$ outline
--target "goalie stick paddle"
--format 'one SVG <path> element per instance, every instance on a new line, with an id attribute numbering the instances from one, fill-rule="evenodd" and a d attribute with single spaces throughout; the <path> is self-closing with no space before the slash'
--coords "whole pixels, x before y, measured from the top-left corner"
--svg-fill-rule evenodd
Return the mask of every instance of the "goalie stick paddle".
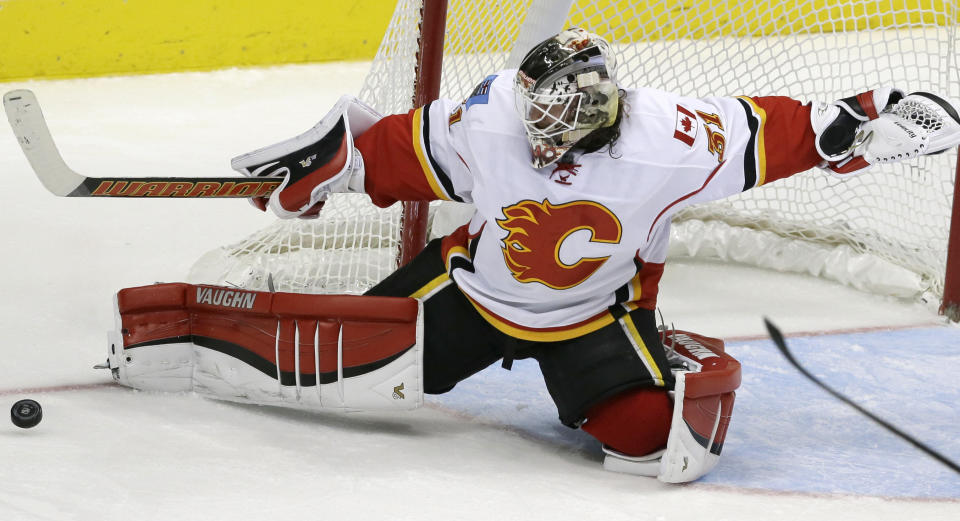
<path id="1" fill-rule="evenodd" d="M 9 122 L 18 141 L 34 172 L 45 187 L 55 195 L 69 197 L 150 197 L 173 198 L 234 198 L 267 197 L 282 183 L 283 178 L 201 177 L 87 177 L 74 171 L 65 163 L 54 142 L 35 95 L 30 90 L 15 90 L 4 94 L 3 103 Z"/>
<path id="2" fill-rule="evenodd" d="M 960 474 L 960 466 L 938 452 L 865 409 L 842 394 L 823 383 L 800 365 L 789 350 L 781 332 L 768 318 L 764 318 L 765 325 L 773 341 L 779 350 L 793 367 L 798 370 L 801 374 L 839 400 L 845 403 L 872 420 L 954 471 Z"/>

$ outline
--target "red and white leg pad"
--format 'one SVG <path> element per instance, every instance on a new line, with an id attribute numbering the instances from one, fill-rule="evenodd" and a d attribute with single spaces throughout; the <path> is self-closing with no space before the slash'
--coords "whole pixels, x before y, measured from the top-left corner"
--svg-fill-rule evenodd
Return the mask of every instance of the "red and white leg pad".
<path id="1" fill-rule="evenodd" d="M 115 296 L 116 330 L 109 333 L 108 364 L 117 383 L 143 390 L 175 392 L 192 391 L 210 397 L 240 402 L 313 409 L 367 410 L 419 408 L 423 401 L 422 373 L 423 327 L 421 302 L 410 298 L 256 292 L 223 287 L 175 283 L 123 289 Z"/>
<path id="2" fill-rule="evenodd" d="M 740 363 L 724 351 L 723 341 L 682 331 L 674 331 L 664 335 L 663 341 L 677 382 L 673 392 L 674 406 L 666 448 L 651 454 L 638 457 L 627 456 L 605 446 L 604 467 L 608 470 L 655 477 L 669 483 L 689 482 L 703 476 L 715 467 L 719 458 L 731 417 L 735 394 L 741 380 Z"/>

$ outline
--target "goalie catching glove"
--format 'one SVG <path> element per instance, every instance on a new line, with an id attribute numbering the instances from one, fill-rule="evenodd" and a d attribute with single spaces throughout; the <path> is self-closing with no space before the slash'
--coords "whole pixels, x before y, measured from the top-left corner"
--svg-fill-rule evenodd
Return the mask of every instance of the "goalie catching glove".
<path id="1" fill-rule="evenodd" d="M 119 384 L 143 390 L 172 392 L 193 391 L 209 397 L 239 402 L 309 409 L 365 410 L 382 409 L 415 409 L 423 403 L 423 341 L 422 304 L 411 298 L 253 292 L 231 288 L 175 283 L 123 289 L 115 296 L 116 330 L 109 334 L 108 367 Z"/>
<path id="2" fill-rule="evenodd" d="M 923 155 L 937 154 L 960 144 L 960 103 L 927 92 L 916 92 L 904 96 L 902 91 L 887 87 L 863 93 L 818 107 L 811 111 L 811 124 L 816 136 L 816 147 L 824 162 L 821 166 L 837 174 L 858 173 L 871 164 L 896 162 Z"/>
<path id="3" fill-rule="evenodd" d="M 364 192 L 364 169 L 362 156 L 354 146 L 353 140 L 382 118 L 377 112 L 354 97 L 345 95 L 318 124 L 308 131 L 291 139 L 236 157 L 231 162 L 231 167 L 249 177 L 284 177 L 283 183 L 268 198 L 255 198 L 250 201 L 261 210 L 269 208 L 281 218 L 315 218 L 330 193 Z"/>

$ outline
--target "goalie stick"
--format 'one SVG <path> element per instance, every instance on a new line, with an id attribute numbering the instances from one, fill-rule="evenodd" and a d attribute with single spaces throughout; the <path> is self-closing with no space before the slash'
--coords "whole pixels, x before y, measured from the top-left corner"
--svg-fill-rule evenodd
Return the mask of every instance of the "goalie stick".
<path id="1" fill-rule="evenodd" d="M 282 182 L 284 178 L 262 178 L 250 179 L 239 177 L 87 177 L 71 169 L 62 158 L 51 135 L 35 95 L 30 90 L 13 90 L 4 95 L 3 104 L 12 129 L 23 151 L 39 180 L 49 191 L 58 196 L 73 197 L 156 197 L 179 198 L 235 198 L 268 197 Z"/>
<path id="2" fill-rule="evenodd" d="M 769 319 L 764 318 L 765 325 L 774 343 L 790 364 L 804 376 L 836 398 L 866 416 L 886 429 L 951 469 L 960 475 L 960 467 L 954 462 L 933 449 L 865 409 L 842 394 L 823 383 L 800 365 L 789 350 L 781 332 Z"/>

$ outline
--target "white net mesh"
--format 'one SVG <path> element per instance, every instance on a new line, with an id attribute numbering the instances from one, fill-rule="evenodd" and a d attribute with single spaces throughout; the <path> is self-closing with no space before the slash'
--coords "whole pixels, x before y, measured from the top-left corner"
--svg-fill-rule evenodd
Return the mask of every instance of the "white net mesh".
<path id="1" fill-rule="evenodd" d="M 518 37 L 525 47 L 564 26 L 578 25 L 611 39 L 620 55 L 618 77 L 623 85 L 651 86 L 691 96 L 738 95 L 786 95 L 805 100 L 830 101 L 878 86 L 891 85 L 908 91 L 925 90 L 960 99 L 960 75 L 957 56 L 958 6 L 954 0 L 725 0 L 578 1 L 570 8 L 570 0 L 449 0 L 441 96 L 462 100 L 483 77 L 504 67 Z M 713 222 L 759 233 L 761 237 L 801 240 L 835 262 L 887 267 L 916 275 L 908 277 L 867 274 L 867 279 L 904 278 L 912 287 L 891 292 L 903 296 L 937 295 L 942 292 L 950 212 L 957 155 L 956 150 L 910 163 L 874 167 L 870 173 L 842 181 L 818 171 L 807 172 L 723 202 L 691 208 L 675 218 L 674 253 L 704 254 L 787 269 L 802 269 L 873 290 L 887 290 L 847 279 L 856 266 L 839 275 L 822 268 L 783 268 L 768 257 L 795 254 L 760 246 L 768 261 L 750 260 L 729 236 L 712 242 L 701 233 L 717 233 Z M 371 243 L 395 252 L 399 210 L 381 211 L 359 201 L 334 217 L 325 207 L 319 223 L 281 223 L 239 244 L 209 254 L 225 274 L 245 270 L 237 265 L 251 265 L 257 273 L 271 272 L 280 289 L 299 291 L 361 291 L 394 269 L 391 255 L 370 255 L 346 248 L 347 242 L 368 250 Z M 415 77 L 420 0 L 400 0 L 360 96 L 385 114 L 410 109 Z M 196 280 L 244 285 L 246 280 L 227 280 L 198 264 Z M 384 265 L 354 265 L 354 260 L 387 259 Z M 369 232 L 374 239 L 346 238 L 344 234 Z M 289 257 L 296 267 L 291 267 L 278 257 Z M 528 20 L 529 9 L 541 9 Z M 329 271 L 330 280 L 317 280 Z"/>
<path id="2" fill-rule="evenodd" d="M 193 266 L 187 280 L 191 282 L 223 285 L 258 290 L 269 290 L 269 279 L 277 291 L 305 293 L 361 293 L 387 276 L 397 265 L 401 212 L 398 204 L 386 209 L 375 208 L 363 194 L 339 194 L 328 200 L 322 211 L 322 218 L 314 220 L 279 220 L 237 243 L 215 249 L 202 256 Z"/>

